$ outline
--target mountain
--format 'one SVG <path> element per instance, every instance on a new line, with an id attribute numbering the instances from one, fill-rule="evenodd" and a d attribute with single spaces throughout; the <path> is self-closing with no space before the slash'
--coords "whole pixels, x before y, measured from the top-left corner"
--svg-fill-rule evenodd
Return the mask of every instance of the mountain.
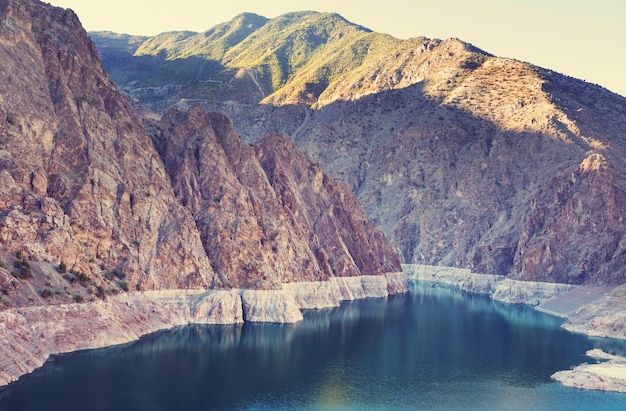
<path id="1" fill-rule="evenodd" d="M 8 258 L 16 253 L 33 262 L 63 263 L 75 275 L 108 289 L 116 284 L 105 277 L 105 273 L 120 272 L 132 286 L 146 289 L 199 287 L 206 288 L 213 280 L 214 275 L 190 214 L 175 198 L 168 175 L 143 125 L 130 105 L 109 81 L 95 49 L 75 15 L 70 11 L 44 6 L 34 1 L 2 1 L 0 11 L 1 22 L 0 103 L 0 177 L 3 189 L 0 193 L 0 234 L 3 254 Z M 3 283 L 11 283 L 12 275 L 4 273 Z M 73 295 L 64 291 L 62 300 L 70 299 Z M 53 288 L 63 290 L 62 281 Z"/>
<path id="2" fill-rule="evenodd" d="M 515 279 L 563 282 L 577 284 L 621 284 L 626 282 L 626 197 L 626 99 L 603 88 L 520 61 L 496 57 L 458 39 L 439 40 L 420 37 L 402 41 L 355 25 L 332 13 L 299 12 L 267 20 L 251 15 L 242 15 L 225 24 L 204 33 L 174 33 L 148 38 L 131 46 L 116 44 L 111 33 L 90 33 L 99 49 L 115 49 L 119 59 L 111 62 L 103 53 L 103 64 L 126 95 L 158 113 L 172 106 L 182 109 L 194 104 L 229 115 L 244 138 L 250 143 L 273 131 L 290 134 L 297 146 L 332 177 L 344 181 L 356 193 L 361 206 L 392 242 L 403 262 L 468 268 L 477 273 L 503 274 Z M 169 76 L 170 67 L 193 68 L 193 75 Z M 129 70 L 150 58 L 151 68 L 145 72 Z M 254 24 L 237 23 L 254 17 Z"/>
<path id="3" fill-rule="evenodd" d="M 400 263 L 382 234 L 365 217 L 352 193 L 343 185 L 332 181 L 282 136 L 269 137 L 254 148 L 243 142 L 226 116 L 206 114 L 199 106 L 185 113 L 173 112 L 151 126 L 151 136 L 132 108 L 107 77 L 94 47 L 73 12 L 46 6 L 33 0 L 22 3 L 10 0 L 2 2 L 2 53 L 0 96 L 1 159 L 0 232 L 2 254 L 20 270 L 20 260 L 61 265 L 70 272 L 69 280 L 85 287 L 76 292 L 90 292 L 96 287 L 119 292 L 117 280 L 125 280 L 122 289 L 217 288 L 281 289 L 282 283 L 400 272 Z M 47 287 L 57 301 L 67 302 L 75 297 L 61 277 Z M 7 269 L 1 271 L 9 305 L 23 300 L 10 284 L 14 279 Z M 121 35 L 117 42 L 132 43 L 137 39 Z"/>
<path id="4" fill-rule="evenodd" d="M 252 146 L 244 142 L 227 116 L 208 112 L 199 106 L 170 111 L 157 120 L 143 122 L 128 101 L 109 80 L 96 49 L 74 13 L 34 0 L 0 0 L 0 195 L 0 333 L 4 341 L 0 350 L 0 384 L 5 384 L 43 364 L 51 354 L 124 343 L 156 330 L 192 323 L 297 322 L 303 318 L 300 309 L 338 306 L 339 301 L 407 292 L 408 286 L 397 255 L 380 230 L 367 218 L 347 185 L 331 179 L 284 135 L 271 133 Z M 245 15 L 239 25 L 223 26 L 215 33 L 228 48 L 261 19 Z M 108 35 L 117 48 L 146 46 L 144 38 Z M 115 60 L 119 50 L 112 50 L 107 56 Z"/>

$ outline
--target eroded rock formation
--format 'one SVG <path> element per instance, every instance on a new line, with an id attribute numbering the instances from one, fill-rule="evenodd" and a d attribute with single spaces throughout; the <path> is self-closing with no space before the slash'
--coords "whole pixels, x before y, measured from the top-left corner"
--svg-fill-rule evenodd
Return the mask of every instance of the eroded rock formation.
<path id="1" fill-rule="evenodd" d="M 295 144 L 286 136 L 272 133 L 250 148 L 238 135 L 230 119 L 221 114 L 207 113 L 198 105 L 185 112 L 170 110 L 158 123 L 150 128 L 173 183 L 174 190 L 181 203 L 191 210 L 206 251 L 219 278 L 220 286 L 240 288 L 271 289 L 288 282 L 327 280 L 331 278 L 381 274 L 401 271 L 398 259 L 381 232 L 365 217 L 354 195 L 345 184 L 332 181 L 321 169 L 296 149 Z"/>
<path id="2" fill-rule="evenodd" d="M 23 2 L 8 0 L 1 3 L 0 52 L 4 57 L 0 63 L 0 179 L 3 189 L 0 193 L 0 254 L 4 255 L 3 286 L 10 290 L 12 264 L 18 270 L 29 261 L 62 265 L 68 273 L 48 289 L 54 298 L 34 299 L 29 303 L 7 294 L 10 302 L 30 305 L 65 302 L 125 291 L 177 288 L 228 288 L 279 289 L 284 282 L 326 280 L 334 276 L 381 275 L 386 272 L 401 271 L 398 260 L 381 233 L 367 221 L 356 200 L 345 186 L 331 181 L 284 137 L 272 136 L 255 149 L 243 142 L 226 116 L 206 113 L 196 106 L 188 112 L 171 112 L 152 130 L 156 133 L 154 143 L 129 103 L 108 80 L 95 49 L 74 13 L 30 0 Z M 42 271 L 35 270 L 35 291 Z M 45 276 L 58 279 L 54 272 Z"/>
<path id="3" fill-rule="evenodd" d="M 94 282 L 108 288 L 112 286 L 104 276 L 108 271 L 121 270 L 132 287 L 147 289 L 172 288 L 207 288 L 214 275 L 190 214 L 177 200 L 173 193 L 168 175 L 147 133 L 131 107 L 107 78 L 94 47 L 73 12 L 44 5 L 36 1 L 6 1 L 0 2 L 0 187 L 0 237 L 5 255 L 19 252 L 35 261 L 65 262 L 68 270 L 86 275 Z"/>

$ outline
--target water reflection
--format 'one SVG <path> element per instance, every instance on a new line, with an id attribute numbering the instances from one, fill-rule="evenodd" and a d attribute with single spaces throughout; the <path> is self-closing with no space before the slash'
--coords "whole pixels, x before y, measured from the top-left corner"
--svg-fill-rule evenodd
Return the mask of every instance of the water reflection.
<path id="1" fill-rule="evenodd" d="M 217 409 L 364 409 L 397 408 L 493 409 L 518 399 L 519 405 L 540 404 L 542 409 L 550 409 L 550 404 L 573 404 L 573 410 L 598 399 L 599 394 L 567 389 L 551 382 L 549 376 L 557 370 L 566 369 L 583 361 L 585 351 L 596 346 L 617 353 L 624 353 L 624 342 L 612 340 L 594 340 L 568 333 L 558 327 L 561 320 L 522 306 L 515 306 L 494 302 L 484 297 L 426 283 L 413 283 L 411 295 L 344 303 L 340 308 L 307 311 L 303 322 L 294 325 L 254 324 L 219 326 L 188 326 L 154 334 L 128 345 L 59 356 L 41 369 L 0 392 L 0 410 L 194 410 Z M 620 403 L 625 397 L 608 393 L 602 399 Z"/>

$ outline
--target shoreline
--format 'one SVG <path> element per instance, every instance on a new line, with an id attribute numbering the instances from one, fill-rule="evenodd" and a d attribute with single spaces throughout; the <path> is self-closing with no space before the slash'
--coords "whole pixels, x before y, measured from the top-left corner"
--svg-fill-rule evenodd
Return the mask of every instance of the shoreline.
<path id="1" fill-rule="evenodd" d="M 535 283 L 510 280 L 502 276 L 475 274 L 467 269 L 413 265 L 402 265 L 410 280 L 426 281 L 454 286 L 464 291 L 487 295 L 494 300 L 510 303 L 521 303 L 535 306 L 536 310 L 565 319 L 561 327 L 570 332 L 584 334 L 591 337 L 626 339 L 626 285 L 607 290 L 588 301 L 583 301 L 580 306 L 560 312 L 541 308 L 541 304 L 552 303 L 561 296 L 575 291 L 579 287 L 552 283 Z M 615 356 L 596 349 L 588 351 L 586 355 L 597 363 L 583 363 L 569 370 L 559 371 L 553 374 L 551 378 L 565 386 L 575 388 L 626 393 L 626 357 Z"/>
<path id="2" fill-rule="evenodd" d="M 510 280 L 503 276 L 476 274 L 466 269 L 419 265 L 403 265 L 404 272 L 373 276 L 332 278 L 327 281 L 288 283 L 276 290 L 170 290 L 135 292 L 109 297 L 103 301 L 52 306 L 25 307 L 0 311 L 0 388 L 41 367 L 53 355 L 129 343 L 151 333 L 189 324 L 231 324 L 249 322 L 297 323 L 303 319 L 301 310 L 337 307 L 342 301 L 369 298 L 381 298 L 409 291 L 408 281 L 415 280 L 454 286 L 464 291 L 486 295 L 495 300 L 508 303 L 532 305 L 541 312 L 539 306 L 573 290 L 576 286 L 551 283 L 538 283 Z M 595 337 L 626 339 L 626 285 L 612 290 L 604 296 L 565 315 L 547 312 L 567 319 L 561 327 L 569 331 Z M 598 364 L 582 364 L 570 370 L 559 371 L 550 377 L 566 386 L 585 389 L 626 392 L 626 358 L 593 351 L 586 354 L 596 360 L 607 360 Z"/>
<path id="3" fill-rule="evenodd" d="M 594 349 L 586 352 L 586 356 L 592 359 L 604 362 L 592 363 L 584 363 L 577 366 L 570 370 L 559 371 L 553 374 L 551 378 L 566 386 L 574 388 L 601 391 L 609 391 L 613 392 L 626 393 L 626 357 L 617 356 L 606 353 L 599 349 Z"/>
<path id="4" fill-rule="evenodd" d="M 497 301 L 514 304 L 524 304 L 537 306 L 559 295 L 575 289 L 576 286 L 566 284 L 512 280 L 500 275 L 478 274 L 473 273 L 468 269 L 450 267 L 409 264 L 402 264 L 403 269 L 409 280 L 427 281 L 454 286 L 464 291 L 480 294 L 486 294 L 492 299 Z"/>
<path id="5" fill-rule="evenodd" d="M 281 290 L 170 290 L 135 292 L 109 297 L 105 300 L 83 303 L 16 308 L 0 312 L 0 386 L 4 386 L 44 365 L 50 356 L 82 350 L 101 348 L 132 342 L 147 334 L 188 324 L 230 324 L 248 322 L 263 322 L 294 323 L 302 320 L 302 309 L 338 307 L 341 301 L 374 297 L 381 298 L 409 291 L 406 275 L 402 272 L 379 275 L 338 278 L 332 278 L 327 281 L 284 284 Z"/>

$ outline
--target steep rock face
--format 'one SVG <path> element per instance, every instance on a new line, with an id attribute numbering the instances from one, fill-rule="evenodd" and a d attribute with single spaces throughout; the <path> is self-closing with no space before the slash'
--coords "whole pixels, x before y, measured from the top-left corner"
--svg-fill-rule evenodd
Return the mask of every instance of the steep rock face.
<path id="1" fill-rule="evenodd" d="M 471 71 L 458 69 L 459 85 L 442 84 L 439 92 L 434 87 L 435 81 L 360 99 L 352 104 L 332 104 L 310 114 L 308 121 L 295 138 L 299 147 L 323 166 L 330 175 L 348 182 L 356 193 L 364 209 L 400 250 L 404 262 L 469 268 L 478 273 L 503 274 L 517 279 L 574 283 L 623 283 L 626 279 L 623 248 L 625 232 L 625 164 L 626 100 L 605 90 L 516 62 L 500 59 L 491 59 Z M 559 90 L 579 86 L 587 103 L 562 97 Z M 561 101 L 577 106 L 576 110 L 566 107 Z"/>
<path id="2" fill-rule="evenodd" d="M 198 105 L 185 112 L 171 110 L 150 128 L 157 147 L 172 178 L 174 190 L 181 203 L 190 209 L 198 226 L 205 249 L 222 286 L 241 288 L 271 289 L 288 282 L 327 280 L 332 277 L 371 275 L 402 271 L 398 259 L 380 231 L 366 218 L 353 194 L 342 184 L 334 182 L 297 150 L 292 141 L 287 136 L 269 135 L 252 148 L 238 136 L 230 119 L 220 114 L 206 113 Z"/>
<path id="3" fill-rule="evenodd" d="M 593 152 L 583 159 L 578 167 L 572 167 L 557 175 L 530 199 L 531 210 L 522 220 L 522 230 L 517 247 L 518 252 L 513 261 L 513 267 L 524 278 L 551 278 L 562 283 L 582 278 L 593 282 L 619 284 L 626 280 L 626 223 L 624 219 L 626 211 L 626 186 L 616 181 L 623 172 L 598 152 Z"/>
<path id="4" fill-rule="evenodd" d="M 344 183 L 334 181 L 324 174 L 320 166 L 311 163 L 305 155 L 299 152 L 292 140 L 284 135 L 270 134 L 258 142 L 255 146 L 258 157 L 279 200 L 288 213 L 290 221 L 299 235 L 309 239 L 309 245 L 314 251 L 322 267 L 330 266 L 333 276 L 341 277 L 359 275 L 379 275 L 384 273 L 401 271 L 398 258 L 390 247 L 381 231 L 365 216 L 355 196 Z"/>
<path id="5" fill-rule="evenodd" d="M 108 271 L 120 270 L 132 287 L 154 288 L 205 287 L 210 283 L 213 273 L 190 215 L 174 197 L 166 171 L 147 134 L 132 108 L 108 80 L 94 47 L 73 12 L 48 6 L 36 1 L 2 0 L 0 6 L 0 100 L 0 246 L 5 253 L 18 251 L 32 260 L 66 263 L 68 270 L 83 274 L 107 289 L 116 286 L 102 276 Z"/>
<path id="6" fill-rule="evenodd" d="M 254 149 L 245 144 L 237 134 L 229 118 L 194 108 L 187 113 L 173 112 L 162 119 L 154 143 L 129 103 L 108 80 L 95 50 L 74 13 L 35 1 L 0 1 L 0 71 L 0 241 L 0 286 L 5 296 L 0 303 L 9 307 L 90 300 L 125 291 L 177 288 L 225 288 L 280 289 L 283 282 L 318 281 L 340 276 L 375 275 L 402 270 L 386 239 L 367 220 L 347 188 L 332 182 L 283 138 L 270 137 L 265 145 L 265 167 L 274 167 L 283 178 L 271 182 Z M 230 46 L 243 38 L 239 30 L 252 30 L 248 23 L 263 24 L 263 20 L 245 14 L 240 22 L 224 29 Z M 281 162 L 296 162 L 295 168 L 273 163 L 272 155 L 282 140 Z M 287 190 L 301 197 L 288 203 L 280 194 Z M 296 177 L 286 174 L 308 169 Z"/>
<path id="7" fill-rule="evenodd" d="M 156 141 L 172 179 L 175 192 L 181 203 L 191 210 L 199 230 L 206 251 L 223 286 L 247 288 L 275 288 L 284 281 L 307 280 L 319 279 L 319 267 L 304 262 L 316 260 L 302 240 L 284 228 L 285 218 L 253 150 L 238 137 L 229 119 L 222 115 L 205 113 L 201 108 L 195 107 L 186 112 L 171 111 L 161 119 L 159 135 Z"/>

